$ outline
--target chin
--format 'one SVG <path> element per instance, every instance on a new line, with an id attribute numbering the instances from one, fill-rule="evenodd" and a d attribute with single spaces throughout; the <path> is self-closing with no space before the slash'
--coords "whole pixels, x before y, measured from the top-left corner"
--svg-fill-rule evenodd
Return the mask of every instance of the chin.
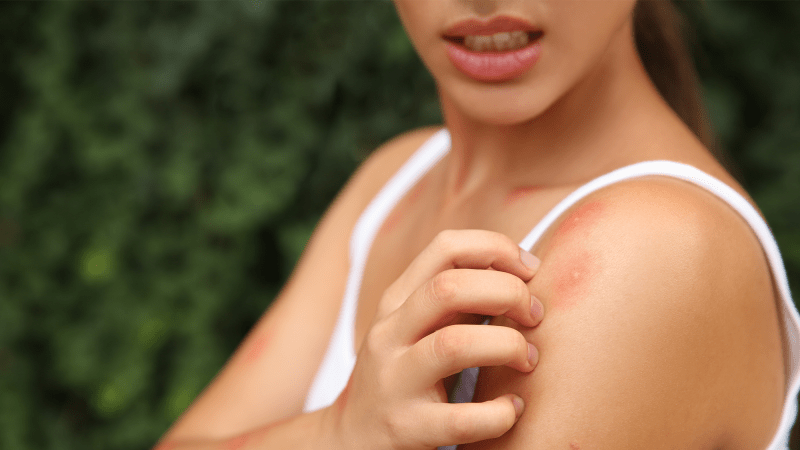
<path id="1" fill-rule="evenodd" d="M 477 110 L 465 110 L 464 112 L 470 116 L 473 120 L 490 125 L 497 126 L 512 126 L 528 122 L 536 118 L 541 113 L 538 111 L 532 111 L 527 108 L 520 109 L 502 108 L 484 108 Z"/>
<path id="2" fill-rule="evenodd" d="M 472 81 L 453 80 L 448 78 L 439 83 L 439 97 L 446 115 L 450 109 L 457 116 L 463 116 L 478 122 L 496 126 L 511 126 L 525 123 L 535 119 L 550 108 L 556 100 L 559 95 L 552 95 L 557 91 L 556 86 L 541 82 L 534 84 L 530 79 L 516 85 L 502 84 L 485 84 Z"/>
<path id="3" fill-rule="evenodd" d="M 459 110 L 456 114 L 465 116 L 475 121 L 489 125 L 500 126 L 511 126 L 531 121 L 546 111 L 552 102 L 547 100 L 544 95 L 539 95 L 530 88 L 516 88 L 485 86 L 469 86 L 465 88 L 460 87 L 455 92 L 449 93 L 446 98 L 442 97 L 440 92 L 440 98 L 445 109 L 449 107 Z"/>

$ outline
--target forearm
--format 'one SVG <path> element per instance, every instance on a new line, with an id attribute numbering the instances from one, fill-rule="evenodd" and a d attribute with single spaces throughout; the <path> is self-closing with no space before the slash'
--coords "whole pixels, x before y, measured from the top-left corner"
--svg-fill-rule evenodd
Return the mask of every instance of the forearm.
<path id="1" fill-rule="evenodd" d="M 334 449 L 339 448 L 335 433 L 335 427 L 328 419 L 327 408 L 310 413 L 303 414 L 264 426 L 239 435 L 229 437 L 224 439 L 210 440 L 171 439 L 168 434 L 153 450 L 252 450 L 275 449 L 310 449 L 329 448 Z"/>

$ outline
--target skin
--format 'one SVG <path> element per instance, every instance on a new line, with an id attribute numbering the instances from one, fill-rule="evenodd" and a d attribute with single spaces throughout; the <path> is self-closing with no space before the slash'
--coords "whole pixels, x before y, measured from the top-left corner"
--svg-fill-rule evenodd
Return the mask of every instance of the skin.
<path id="1" fill-rule="evenodd" d="M 247 352 L 244 357 L 245 363 L 251 363 L 255 362 L 260 359 L 266 348 L 270 345 L 269 338 L 270 338 L 268 329 L 267 331 L 257 336 L 256 335 L 250 344 L 249 344 Z"/>
<path id="2" fill-rule="evenodd" d="M 529 286 L 549 310 L 539 328 L 522 331 L 540 350 L 542 355 L 536 371 L 526 376 L 492 368 L 482 370 L 476 394 L 476 401 L 507 391 L 517 392 L 528 401 L 526 412 L 511 431 L 498 439 L 467 446 L 463 448 L 567 448 L 570 443 L 589 448 L 765 448 L 777 424 L 783 388 L 776 317 L 766 295 L 771 293 L 769 273 L 740 262 L 763 259 L 751 233 L 745 227 L 731 226 L 742 222 L 726 205 L 669 179 L 614 186 L 594 196 L 613 205 L 608 218 L 590 227 L 595 239 L 558 244 L 553 236 L 539 243 L 541 251 L 557 256 L 571 254 L 570 244 L 596 246 L 603 256 L 603 273 L 586 282 L 581 302 L 566 308 L 558 308 L 560 269 L 558 262 L 544 258 L 542 268 Z M 505 319 L 497 319 L 495 325 L 518 326 Z"/>
<path id="3" fill-rule="evenodd" d="M 565 241 L 579 239 L 587 234 L 602 219 L 607 207 L 603 202 L 597 201 L 587 203 L 583 203 L 571 213 L 570 212 L 556 229 L 554 239 L 561 241 Z"/>
<path id="4" fill-rule="evenodd" d="M 379 232 L 382 234 L 387 234 L 391 232 L 394 227 L 404 219 L 404 211 L 414 207 L 423 192 L 424 194 L 426 187 L 426 179 L 423 179 L 415 185 L 402 201 L 404 206 L 397 208 L 396 207 L 384 221 Z"/>
<path id="5" fill-rule="evenodd" d="M 504 204 L 509 205 L 530 195 L 541 189 L 541 186 L 521 186 L 523 187 L 516 188 L 509 193 L 505 199 Z"/>
<path id="6" fill-rule="evenodd" d="M 346 404 L 347 404 L 348 396 L 350 388 L 350 383 L 348 380 L 348 383 L 342 391 L 336 401 L 336 405 L 340 410 L 345 408 Z"/>
<path id="7" fill-rule="evenodd" d="M 584 300 L 588 298 L 589 289 L 593 280 L 601 274 L 600 255 L 594 254 L 587 251 L 580 251 L 566 257 L 559 261 L 556 271 L 558 275 L 554 278 L 554 288 L 556 295 L 550 303 L 553 308 L 560 309 L 568 309 L 578 305 Z"/>
<path id="8" fill-rule="evenodd" d="M 448 284 L 462 301 L 485 286 L 470 279 L 492 280 L 498 297 L 523 280 L 528 291 L 544 303 L 545 318 L 539 325 L 524 316 L 522 295 L 504 317 L 500 312 L 488 331 L 514 330 L 503 340 L 491 341 L 497 348 L 521 336 L 541 353 L 535 371 L 520 361 L 481 370 L 475 399 L 492 401 L 476 414 L 425 416 L 413 408 L 442 400 L 446 393 L 439 382 L 417 397 L 393 398 L 415 375 L 430 372 L 430 364 L 391 359 L 426 340 L 407 340 L 399 347 L 389 342 L 413 328 L 425 310 L 391 321 L 416 305 L 441 305 L 443 301 L 421 302 L 415 288 L 431 285 L 437 274 L 459 266 L 437 260 L 450 249 L 489 242 L 489 234 L 441 242 L 442 230 L 489 229 L 518 243 L 555 204 L 584 182 L 620 167 L 644 160 L 662 159 L 686 162 L 722 180 L 747 198 L 747 194 L 716 161 L 661 98 L 644 71 L 632 41 L 631 1 L 395 0 L 397 11 L 417 52 L 435 80 L 452 145 L 449 154 L 422 179 L 423 188 L 399 203 L 371 248 L 360 291 L 354 342 L 359 355 L 347 395 L 331 408 L 301 415 L 302 403 L 329 341 L 346 282 L 347 239 L 361 211 L 395 171 L 436 129 L 418 129 L 386 144 L 365 162 L 322 219 L 287 286 L 216 379 L 165 436 L 164 442 L 181 442 L 183 448 L 216 448 L 242 434 L 261 429 L 260 440 L 248 440 L 241 448 L 329 448 L 348 442 L 370 448 L 389 446 L 386 435 L 404 436 L 391 447 L 431 448 L 429 438 L 447 433 L 441 428 L 460 423 L 464 429 L 479 429 L 504 414 L 504 432 L 459 448 L 632 448 L 742 449 L 765 448 L 779 420 L 784 386 L 779 323 L 769 273 L 760 245 L 742 219 L 726 205 L 703 190 L 675 180 L 653 178 L 631 181 L 605 188 L 579 203 L 532 249 L 543 261 L 536 275 L 490 278 L 485 272 L 514 272 L 510 266 L 477 265 L 473 275 Z M 543 28 L 542 56 L 533 69 L 509 83 L 483 83 L 464 77 L 446 58 L 440 32 L 458 20 L 504 14 L 523 18 Z M 451 334 L 444 341 L 451 350 L 467 346 L 469 334 Z M 514 424 L 509 394 L 521 396 L 525 410 Z M 268 328 L 270 338 L 254 359 L 244 357 Z M 394 433 L 369 434 L 389 423 Z M 538 187 L 519 197 L 519 186 Z M 475 441 L 462 433 L 457 442 Z"/>
<path id="9" fill-rule="evenodd" d="M 550 303 L 551 307 L 557 310 L 571 308 L 590 297 L 592 282 L 602 275 L 602 267 L 606 264 L 603 260 L 603 253 L 587 247 L 586 241 L 591 238 L 591 233 L 607 215 L 608 204 L 600 201 L 592 201 L 581 204 L 570 213 L 566 214 L 564 219 L 555 229 L 552 237 L 554 254 L 551 258 L 549 254 L 546 259 L 555 266 L 553 282 L 554 295 Z"/>

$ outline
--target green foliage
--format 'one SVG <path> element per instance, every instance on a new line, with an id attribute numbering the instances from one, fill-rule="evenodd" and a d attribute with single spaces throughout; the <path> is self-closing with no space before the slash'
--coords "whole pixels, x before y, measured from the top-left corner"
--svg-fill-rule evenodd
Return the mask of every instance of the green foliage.
<path id="1" fill-rule="evenodd" d="M 791 285 L 796 293 L 800 287 L 800 41 L 792 30 L 800 19 L 800 2 L 705 2 L 701 8 L 691 9 L 694 20 L 703 26 L 697 26 L 699 66 L 713 123 L 721 141 L 738 170 L 736 174 L 762 210 L 782 251 Z"/>
<path id="2" fill-rule="evenodd" d="M 213 376 L 282 285 L 320 215 L 357 164 L 374 147 L 404 129 L 440 122 L 433 85 L 407 42 L 389 2 L 96 2 L 2 3 L 3 114 L 0 124 L 0 346 L 0 449 L 91 448 L 139 449 L 151 446 Z M 389 30 L 389 39 L 374 39 Z"/>
<path id="3" fill-rule="evenodd" d="M 148 448 L 209 381 L 280 288 L 322 212 L 360 160 L 377 145 L 404 130 L 441 122 L 433 83 L 404 34 L 390 1 L 288 2 L 250 0 L 239 2 L 0 2 L 0 190 L 0 449 Z M 692 9 L 698 28 L 700 65 L 715 125 L 740 170 L 740 176 L 763 209 L 783 249 L 793 286 L 800 286 L 800 66 L 800 44 L 792 31 L 800 12 L 796 2 L 708 2 L 705 11 Z"/>

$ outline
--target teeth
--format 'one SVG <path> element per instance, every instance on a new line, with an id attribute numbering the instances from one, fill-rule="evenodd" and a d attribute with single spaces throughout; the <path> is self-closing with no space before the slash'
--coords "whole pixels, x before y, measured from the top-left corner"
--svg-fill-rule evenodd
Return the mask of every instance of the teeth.
<path id="1" fill-rule="evenodd" d="M 475 51 L 488 51 L 494 47 L 492 36 L 481 36 L 469 35 L 465 37 L 464 44 L 469 48 Z"/>
<path id="2" fill-rule="evenodd" d="M 500 51 L 515 50 L 526 46 L 529 42 L 528 33 L 524 31 L 515 31 L 511 32 L 500 32 L 489 36 L 477 35 L 467 35 L 464 39 L 464 45 L 471 50 L 479 52 L 494 51 Z"/>
<path id="3" fill-rule="evenodd" d="M 497 50 L 502 51 L 509 49 L 511 49 L 512 45 L 511 36 L 509 32 L 501 32 L 493 35 L 492 39 Z"/>

